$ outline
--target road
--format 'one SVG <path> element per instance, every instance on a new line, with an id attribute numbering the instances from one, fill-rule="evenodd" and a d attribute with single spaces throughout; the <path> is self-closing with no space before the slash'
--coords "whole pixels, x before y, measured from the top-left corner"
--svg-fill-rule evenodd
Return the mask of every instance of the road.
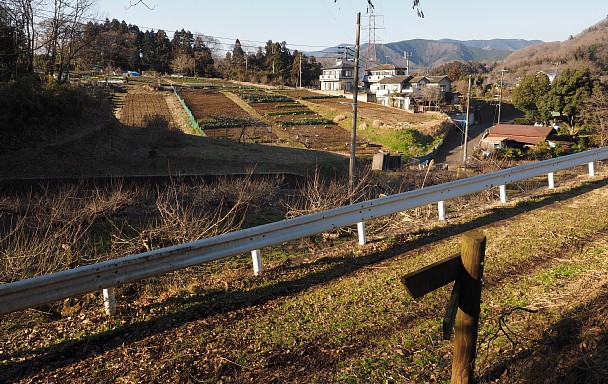
<path id="1" fill-rule="evenodd" d="M 435 155 L 435 164 L 442 163 L 447 164 L 449 169 L 463 165 L 463 144 L 464 132 L 458 127 L 446 137 L 443 145 Z M 482 118 L 482 123 L 469 126 L 467 145 L 467 153 L 469 157 L 474 151 L 474 147 L 478 145 L 481 139 L 483 132 L 494 125 L 496 107 L 485 103 L 479 107 L 478 115 Z M 511 123 L 515 117 L 521 117 L 521 112 L 516 109 L 510 104 L 503 103 L 501 117 L 501 123 Z"/>

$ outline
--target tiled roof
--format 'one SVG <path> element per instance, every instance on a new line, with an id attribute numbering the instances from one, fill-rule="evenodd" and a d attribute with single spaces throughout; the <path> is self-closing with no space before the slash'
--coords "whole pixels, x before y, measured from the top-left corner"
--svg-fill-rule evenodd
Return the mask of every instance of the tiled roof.
<path id="1" fill-rule="evenodd" d="M 397 84 L 405 82 L 408 82 L 411 78 L 412 80 L 412 76 L 402 75 L 397 75 L 395 76 L 385 77 L 378 82 L 381 84 Z"/>
<path id="2" fill-rule="evenodd" d="M 397 66 L 390 64 L 383 64 L 367 69 L 369 71 L 388 70 L 404 70 L 407 68 Z"/>
<path id="3" fill-rule="evenodd" d="M 347 62 L 343 62 L 339 63 L 334 65 L 335 66 L 327 67 L 323 68 L 323 70 L 336 69 L 347 69 L 354 68 L 354 67 L 353 63 Z"/>

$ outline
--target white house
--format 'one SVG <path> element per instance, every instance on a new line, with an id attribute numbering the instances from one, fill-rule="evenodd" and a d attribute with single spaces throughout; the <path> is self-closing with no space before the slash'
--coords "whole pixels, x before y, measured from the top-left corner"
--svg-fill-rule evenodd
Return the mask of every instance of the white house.
<path id="1" fill-rule="evenodd" d="M 375 85 L 377 102 L 383 105 L 404 109 L 410 109 L 411 94 L 413 93 L 413 88 L 411 82 L 412 76 L 400 75 L 396 76 L 386 77 L 382 79 Z"/>
<path id="2" fill-rule="evenodd" d="M 364 80 L 364 84 L 365 90 L 371 93 L 376 93 L 376 90 L 379 89 L 379 82 L 383 79 L 388 77 L 397 76 L 403 76 L 408 74 L 406 68 L 397 66 L 390 64 L 383 64 L 367 69 L 365 72 L 363 82 Z"/>
<path id="3" fill-rule="evenodd" d="M 340 91 L 351 92 L 354 88 L 355 83 L 354 74 L 354 66 L 352 62 L 339 60 L 334 66 L 323 68 L 320 78 L 321 88 L 322 91 Z"/>
<path id="4" fill-rule="evenodd" d="M 432 100 L 436 102 L 443 101 L 446 95 L 451 92 L 451 81 L 448 76 L 415 76 L 397 75 L 395 76 L 384 77 L 375 83 L 371 83 L 371 89 L 375 89 L 376 101 L 382 105 L 411 110 L 417 104 L 423 107 Z"/>

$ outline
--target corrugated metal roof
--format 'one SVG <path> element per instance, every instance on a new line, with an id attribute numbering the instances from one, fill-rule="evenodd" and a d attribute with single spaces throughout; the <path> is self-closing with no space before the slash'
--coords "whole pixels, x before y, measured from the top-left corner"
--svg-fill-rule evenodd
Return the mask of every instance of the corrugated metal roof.
<path id="1" fill-rule="evenodd" d="M 525 125 L 513 125 L 505 124 L 503 125 L 497 125 L 492 128 L 491 129 L 485 140 L 491 141 L 500 140 L 507 140 L 527 144 L 533 144 L 535 145 L 546 140 L 553 130 L 553 127 L 548 127 Z"/>

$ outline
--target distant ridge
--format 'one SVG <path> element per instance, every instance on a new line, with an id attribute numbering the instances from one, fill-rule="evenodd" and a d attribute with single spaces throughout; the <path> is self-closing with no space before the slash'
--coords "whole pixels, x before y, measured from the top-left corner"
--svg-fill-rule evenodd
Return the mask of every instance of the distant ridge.
<path id="1" fill-rule="evenodd" d="M 410 68 L 414 71 L 418 69 L 428 69 L 436 67 L 451 61 L 473 61 L 486 62 L 501 61 L 514 51 L 541 42 L 540 40 L 502 39 L 461 41 L 449 39 L 435 40 L 414 39 L 376 45 L 376 56 L 378 60 L 377 64 L 392 64 L 402 66 L 407 65 L 404 56 L 405 51 L 412 52 L 410 59 Z M 340 44 L 340 45 L 328 48 L 321 51 L 309 52 L 322 62 L 328 63 L 340 57 L 343 51 L 343 47 L 349 44 Z M 362 67 L 372 67 L 375 63 L 366 63 L 366 58 L 374 56 L 367 52 L 369 44 L 362 44 L 360 55 Z"/>

